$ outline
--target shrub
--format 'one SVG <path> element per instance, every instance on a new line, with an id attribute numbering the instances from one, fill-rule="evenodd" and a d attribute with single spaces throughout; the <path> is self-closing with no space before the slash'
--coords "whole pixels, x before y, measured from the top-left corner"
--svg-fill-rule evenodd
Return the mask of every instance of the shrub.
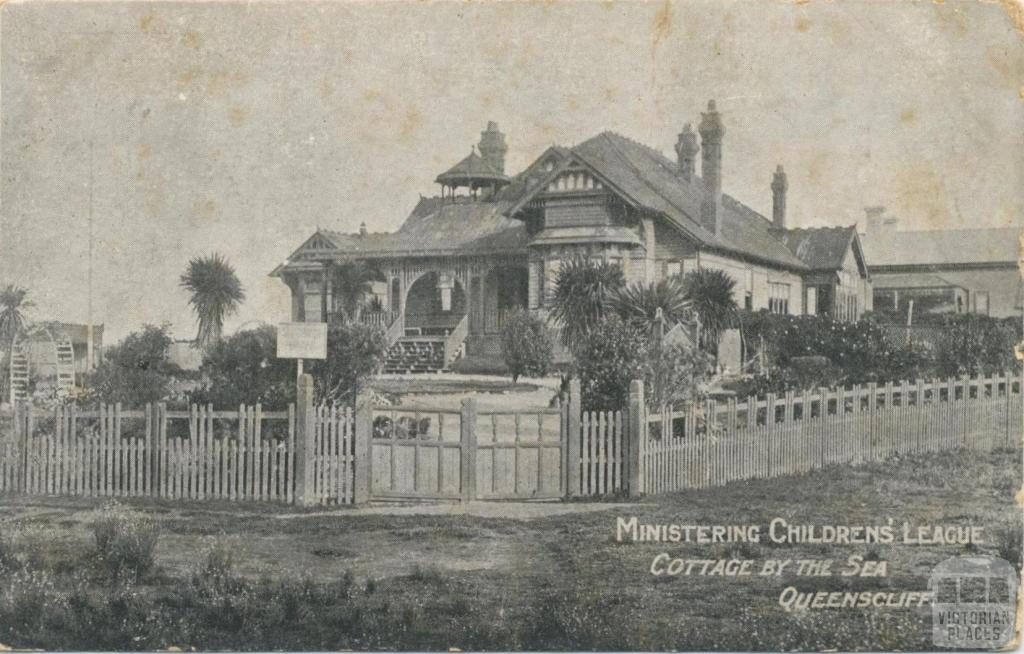
<path id="1" fill-rule="evenodd" d="M 120 402 L 130 407 L 137 407 L 165 400 L 170 393 L 172 379 L 182 371 L 167 359 L 167 353 L 172 341 L 166 324 L 160 327 L 146 325 L 141 332 L 135 332 L 129 335 L 121 342 L 108 350 L 101 365 L 89 377 L 88 386 L 93 389 L 90 400 L 108 403 Z"/>
<path id="2" fill-rule="evenodd" d="M 378 327 L 345 320 L 343 316 L 338 320 L 331 323 L 328 328 L 327 358 L 312 365 L 311 372 L 316 383 L 319 400 L 353 404 L 360 386 L 382 366 L 388 350 L 388 342 L 383 330 Z"/>
<path id="3" fill-rule="evenodd" d="M 699 400 L 704 393 L 702 382 L 708 379 L 713 367 L 711 357 L 697 348 L 689 346 L 681 342 L 672 342 L 660 347 L 652 344 L 648 350 L 649 354 L 644 371 L 645 387 L 645 400 L 648 407 L 654 409 L 683 402 Z"/>
<path id="4" fill-rule="evenodd" d="M 945 315 L 939 324 L 940 330 L 935 349 L 935 363 L 937 375 L 944 377 L 1000 373 L 1013 370 L 1016 366 L 1012 348 L 1020 336 L 1018 319 L 998 319 L 976 314 Z"/>
<path id="5" fill-rule="evenodd" d="M 1018 522 L 1002 526 L 994 531 L 994 540 L 997 547 L 997 555 L 1011 564 L 1020 572 L 1022 564 L 1022 542 L 1024 542 L 1024 527 Z"/>
<path id="6" fill-rule="evenodd" d="M 524 310 L 519 309 L 506 319 L 501 335 L 501 347 L 503 359 L 515 383 L 521 375 L 538 377 L 546 375 L 553 356 L 552 345 L 543 321 Z"/>
<path id="7" fill-rule="evenodd" d="M 95 542 L 97 559 L 101 569 L 108 573 L 113 580 L 137 580 L 149 572 L 155 565 L 155 550 L 159 536 L 159 527 L 146 517 L 116 503 L 110 503 L 99 508 L 90 526 Z"/>
<path id="8" fill-rule="evenodd" d="M 265 408 L 280 410 L 295 401 L 295 362 L 289 359 L 281 359 L 276 357 L 276 329 L 271 326 L 263 326 L 255 329 L 239 332 L 214 344 L 205 353 L 201 371 L 207 377 L 207 382 L 202 389 L 189 394 L 190 401 L 200 404 L 211 403 L 217 407 L 234 408 L 241 404 L 263 404 Z"/>
<path id="9" fill-rule="evenodd" d="M 584 410 L 617 410 L 625 407 L 628 401 L 629 386 L 632 379 L 644 379 L 648 363 L 648 344 L 642 333 L 637 329 L 625 323 L 616 316 L 612 315 L 596 324 L 579 346 L 577 358 L 577 372 L 581 381 L 582 405 Z"/>

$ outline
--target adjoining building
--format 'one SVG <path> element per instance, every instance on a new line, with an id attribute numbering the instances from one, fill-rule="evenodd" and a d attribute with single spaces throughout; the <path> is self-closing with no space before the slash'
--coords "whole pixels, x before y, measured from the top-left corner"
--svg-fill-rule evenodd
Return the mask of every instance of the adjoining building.
<path id="1" fill-rule="evenodd" d="M 401 227 L 392 233 L 349 233 L 318 229 L 272 274 L 290 286 L 293 321 L 326 320 L 339 306 L 332 268 L 359 261 L 378 272 L 375 288 L 382 311 L 363 314 L 365 319 L 384 323 L 407 370 L 443 367 L 456 355 L 493 356 L 499 352 L 499 332 L 508 312 L 522 308 L 544 315 L 549 308 L 560 263 L 578 255 L 621 266 L 628 281 L 653 282 L 701 268 L 720 268 L 736 281 L 735 298 L 738 306 L 790 314 L 821 313 L 852 321 L 871 308 L 870 279 L 855 227 L 789 231 L 786 225 L 787 178 L 780 165 L 768 185 L 774 202 L 771 220 L 723 192 L 723 121 L 712 100 L 696 131 L 688 124 L 678 136 L 675 162 L 647 146 L 610 131 L 601 133 L 573 147 L 551 146 L 514 177 L 505 172 L 506 137 L 492 121 L 482 133 L 478 148 L 435 179 L 442 189 L 438 197 L 422 198 Z M 701 156 L 701 176 L 697 175 L 697 155 Z"/>
<path id="2" fill-rule="evenodd" d="M 913 314 L 918 316 L 929 313 L 977 313 L 999 317 L 1019 315 L 1021 276 L 1018 267 L 1020 227 L 900 231 L 897 219 L 886 215 L 884 207 L 868 207 L 867 212 L 867 228 L 863 240 L 873 281 L 875 310 L 900 316 L 907 315 L 910 301 L 914 302 Z"/>

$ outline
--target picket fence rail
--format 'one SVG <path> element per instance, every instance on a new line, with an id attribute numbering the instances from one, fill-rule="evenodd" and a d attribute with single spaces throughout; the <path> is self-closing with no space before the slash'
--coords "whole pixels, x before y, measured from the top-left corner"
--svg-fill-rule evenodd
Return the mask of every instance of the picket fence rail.
<path id="1" fill-rule="evenodd" d="M 128 411 L 116 403 L 87 410 L 63 404 L 48 412 L 20 405 L 13 415 L 0 415 L 0 492 L 99 497 L 150 497 L 172 499 L 282 502 L 306 505 L 361 504 L 376 498 L 523 499 L 655 494 L 807 472 L 830 465 L 877 462 L 892 456 L 967 448 L 978 450 L 1019 447 L 1024 429 L 1024 398 L 1020 378 L 1007 376 L 907 382 L 702 403 L 648 412 L 642 382 L 633 381 L 625 411 L 582 411 L 578 380 L 571 383 L 566 405 L 516 412 L 478 410 L 475 399 L 466 398 L 461 409 L 380 407 L 360 401 L 357 409 L 313 405 L 311 377 L 303 376 L 298 403 L 283 411 L 265 411 L 258 405 L 225 412 L 197 405 L 176 412 L 159 403 Z"/>
<path id="2" fill-rule="evenodd" d="M 1024 427 L 1020 378 L 1004 376 L 876 384 L 780 396 L 769 394 L 763 399 L 714 401 L 648 414 L 642 404 L 642 387 L 633 386 L 630 410 L 642 415 L 635 423 L 641 435 L 636 440 L 637 482 L 631 493 L 649 494 L 722 485 L 731 481 L 796 474 L 836 464 L 859 464 L 882 461 L 891 456 L 969 448 L 982 451 L 1020 446 Z"/>
<path id="3" fill-rule="evenodd" d="M 211 406 L 193 405 L 187 410 L 169 410 L 164 404 L 147 404 L 143 410 L 124 410 L 120 404 L 101 404 L 95 409 L 83 410 L 73 405 L 60 405 L 45 413 L 24 406 L 8 419 L 8 428 L 0 433 L 0 491 L 95 497 L 148 497 L 172 499 L 294 502 L 296 486 L 296 412 L 293 404 L 285 411 L 264 411 L 261 406 L 240 406 L 237 411 L 215 411 Z M 313 494 L 319 504 L 352 503 L 354 459 L 351 410 L 319 406 L 312 409 L 314 441 L 310 453 Z"/>

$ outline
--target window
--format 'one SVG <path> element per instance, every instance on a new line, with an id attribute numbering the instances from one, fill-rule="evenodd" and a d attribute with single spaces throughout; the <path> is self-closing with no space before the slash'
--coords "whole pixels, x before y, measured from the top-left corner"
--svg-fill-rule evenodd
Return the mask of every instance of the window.
<path id="1" fill-rule="evenodd" d="M 789 308 L 790 284 L 769 282 L 769 311 L 778 314 L 789 314 Z"/>
<path id="2" fill-rule="evenodd" d="M 670 278 L 679 275 L 682 271 L 682 267 L 681 262 L 677 261 L 667 261 L 665 264 L 665 277 Z"/>

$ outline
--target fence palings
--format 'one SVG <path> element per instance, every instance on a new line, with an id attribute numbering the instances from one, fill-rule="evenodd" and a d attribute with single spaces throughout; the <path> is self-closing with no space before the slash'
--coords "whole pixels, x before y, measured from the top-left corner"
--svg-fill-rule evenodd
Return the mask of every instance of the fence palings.
<path id="1" fill-rule="evenodd" d="M 731 481 L 803 473 L 829 465 L 877 462 L 894 455 L 944 451 L 963 447 L 983 451 L 1020 444 L 1022 424 L 1021 379 L 1007 376 L 890 383 L 784 395 L 767 394 L 764 399 L 731 400 L 647 415 L 640 438 L 642 493 L 653 493 L 721 485 Z M 583 494 L 597 494 L 610 491 L 587 481 L 587 464 L 594 460 L 587 447 L 603 438 L 593 431 L 600 419 L 591 414 L 583 415 Z"/>
<path id="2" fill-rule="evenodd" d="M 264 412 L 261 406 L 240 407 L 238 411 L 214 411 L 212 406 L 190 406 L 187 411 L 170 411 L 163 404 L 147 405 L 141 410 L 126 410 L 119 404 L 104 404 L 87 411 L 65 404 L 45 413 L 21 406 L 9 417 L 0 418 L 0 491 L 99 497 L 158 497 L 171 498 L 282 501 L 293 501 L 295 434 L 296 422 L 294 406 L 286 412 Z M 339 501 L 351 501 L 351 482 L 339 496 Z M 268 435 L 266 427 L 277 427 Z"/>

